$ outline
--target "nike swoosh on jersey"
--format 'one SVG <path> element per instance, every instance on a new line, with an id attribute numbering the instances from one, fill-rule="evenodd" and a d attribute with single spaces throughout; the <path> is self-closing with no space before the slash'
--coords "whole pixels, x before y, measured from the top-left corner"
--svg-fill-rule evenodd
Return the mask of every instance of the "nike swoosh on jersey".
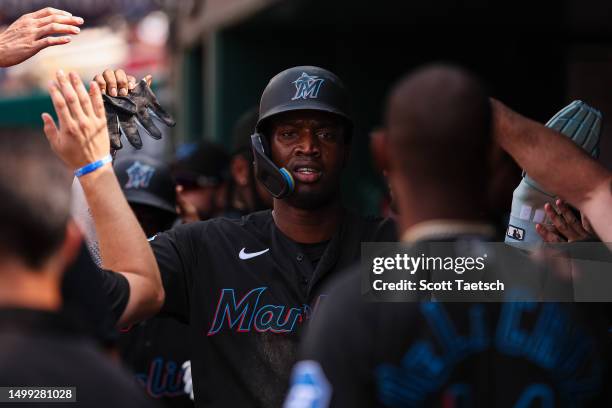
<path id="1" fill-rule="evenodd" d="M 239 254 L 239 258 L 243 260 L 247 260 L 258 256 L 263 254 L 269 251 L 269 248 L 266 249 L 258 252 L 249 253 L 245 252 L 245 249 L 247 248 L 242 248 Z"/>

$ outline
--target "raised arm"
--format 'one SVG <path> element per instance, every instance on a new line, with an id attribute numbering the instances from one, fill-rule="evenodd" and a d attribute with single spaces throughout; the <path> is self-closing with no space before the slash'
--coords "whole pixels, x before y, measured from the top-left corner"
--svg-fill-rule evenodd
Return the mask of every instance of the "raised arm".
<path id="1" fill-rule="evenodd" d="M 66 44 L 71 41 L 70 35 L 75 35 L 80 32 L 79 25 L 83 24 L 84 20 L 65 11 L 48 7 L 32 13 L 23 15 L 4 30 L 0 35 L 0 67 L 9 67 L 20 63 L 28 59 L 43 49 L 52 46 Z"/>
<path id="2" fill-rule="evenodd" d="M 155 314 L 162 306 L 164 299 L 164 292 L 157 264 L 152 251 L 143 231 L 125 199 L 110 163 L 106 163 L 97 169 L 79 177 L 95 224 L 104 268 L 113 270 L 125 276 L 129 283 L 130 293 L 128 304 L 120 320 L 121 324 L 137 321 Z M 59 120 L 58 128 L 49 114 L 43 114 L 44 130 L 54 151 L 74 171 L 109 156 L 110 145 L 101 93 L 98 84 L 92 81 L 89 95 L 77 74 L 71 72 L 68 77 L 60 70 L 57 74 L 57 82 L 50 84 L 49 89 L 55 110 Z"/>
<path id="3" fill-rule="evenodd" d="M 587 216 L 598 235 L 604 242 L 612 242 L 612 173 L 595 161 L 568 139 L 557 132 L 519 114 L 510 109 L 497 100 L 491 99 L 493 114 L 493 132 L 497 141 L 517 162 L 529 175 L 546 189 L 572 204 Z M 551 166 L 552 162 L 559 164 Z"/>

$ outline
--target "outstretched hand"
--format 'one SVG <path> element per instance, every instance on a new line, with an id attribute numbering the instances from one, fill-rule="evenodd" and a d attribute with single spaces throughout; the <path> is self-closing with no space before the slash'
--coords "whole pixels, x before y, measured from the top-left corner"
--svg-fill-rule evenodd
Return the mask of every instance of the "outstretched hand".
<path id="1" fill-rule="evenodd" d="M 103 73 L 95 76 L 94 79 L 98 84 L 102 93 L 104 93 L 114 97 L 119 96 L 127 96 L 129 92 L 135 88 L 137 84 L 135 77 L 127 74 L 123 69 L 111 70 L 113 69 L 106 69 Z M 150 75 L 146 75 L 144 79 L 150 87 L 153 76 Z"/>
<path id="2" fill-rule="evenodd" d="M 57 36 L 61 34 L 77 35 L 80 31 L 78 26 L 83 24 L 84 20 L 79 17 L 73 16 L 68 12 L 49 7 L 31 13 L 23 15 L 9 26 L 5 31 L 0 34 L 0 67 L 9 67 L 20 63 L 28 59 L 43 49 L 50 46 L 66 44 L 72 40 L 69 35 Z"/>
<path id="3" fill-rule="evenodd" d="M 566 203 L 559 199 L 555 202 L 559 212 L 554 209 L 550 203 L 545 204 L 544 208 L 547 216 L 552 222 L 552 225 L 540 224 L 536 224 L 536 230 L 542 238 L 544 242 L 553 243 L 568 242 L 572 242 L 593 239 L 595 236 L 588 222 L 585 218 L 579 220 Z"/>
<path id="4" fill-rule="evenodd" d="M 55 153 L 73 170 L 101 159 L 110 153 L 110 147 L 103 101 L 100 90 L 96 82 L 92 81 L 90 85 L 90 93 L 88 93 L 77 73 L 71 72 L 68 77 L 61 70 L 57 72 L 57 82 L 52 82 L 49 86 L 49 90 L 53 104 L 59 120 L 59 129 L 48 113 L 43 113 L 44 131 Z"/>

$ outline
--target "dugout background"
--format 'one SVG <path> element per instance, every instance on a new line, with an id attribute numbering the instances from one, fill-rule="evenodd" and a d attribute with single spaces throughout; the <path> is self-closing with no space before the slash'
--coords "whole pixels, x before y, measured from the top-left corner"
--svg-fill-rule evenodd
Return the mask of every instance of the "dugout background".
<path id="1" fill-rule="evenodd" d="M 268 80 L 275 74 L 290 66 L 305 64 L 321 65 L 337 73 L 346 83 L 352 95 L 356 124 L 352 158 L 343 187 L 347 206 L 368 213 L 378 212 L 384 187 L 373 171 L 367 145 L 369 131 L 381 124 L 385 94 L 399 77 L 417 66 L 434 61 L 457 63 L 473 70 L 485 80 L 491 93 L 522 113 L 543 122 L 573 99 L 580 98 L 604 112 L 604 133 L 601 145 L 601 162 L 612 169 L 612 23 L 612 2 L 605 0 L 583 0 L 490 2 L 482 0 L 443 0 L 413 1 L 403 0 L 163 0 L 8 0 L 0 2 L 0 22 L 8 24 L 24 13 L 49 4 L 85 17 L 87 28 L 79 36 L 87 43 L 82 48 L 65 46 L 41 52 L 38 69 L 30 67 L 40 77 L 23 75 L 16 84 L 37 83 L 27 91 L 10 94 L 0 87 L 0 126 L 13 128 L 27 126 L 41 130 L 40 113 L 52 110 L 44 78 L 51 75 L 59 60 L 63 69 L 75 69 L 87 80 L 108 66 L 124 68 L 138 76 L 154 69 L 156 92 L 164 104 L 171 107 L 179 123 L 163 141 L 144 145 L 171 161 L 184 143 L 206 139 L 218 141 L 229 147 L 231 126 L 243 111 L 255 105 Z M 169 39 L 154 59 L 142 54 L 146 37 L 136 41 L 139 21 L 156 11 L 162 13 L 169 22 Z M 18 70 L 22 68 L 0 69 L 0 86 Z M 115 34 L 118 46 L 109 46 L 110 34 Z M 511 201 L 499 193 L 500 202 L 509 207 Z M 86 41 L 85 33 L 103 29 Z M 518 181 L 502 183 L 513 188 Z"/>
<path id="2" fill-rule="evenodd" d="M 612 8 L 607 2 L 558 1 L 553 3 L 520 1 L 489 4 L 484 1 L 453 1 L 437 0 L 422 2 L 380 0 L 376 2 L 341 0 L 288 0 L 264 2 L 234 1 L 235 7 L 240 8 L 239 3 L 259 3 L 255 10 L 240 18 L 231 13 L 229 4 L 221 5 L 213 1 L 198 12 L 209 16 L 201 21 L 201 33 L 194 35 L 196 25 L 188 26 L 190 37 L 184 42 L 181 83 L 184 124 L 181 135 L 200 135 L 229 145 L 232 124 L 242 112 L 258 103 L 259 95 L 271 77 L 287 67 L 305 64 L 320 65 L 335 72 L 346 82 L 352 96 L 356 127 L 352 158 L 343 188 L 347 205 L 365 212 L 377 212 L 383 185 L 373 172 L 367 146 L 369 130 L 382 123 L 383 100 L 389 88 L 401 75 L 421 64 L 434 61 L 453 62 L 470 68 L 485 80 L 491 93 L 522 113 L 543 122 L 574 98 L 580 98 L 602 110 L 608 125 L 612 116 L 612 28 L 607 24 Z M 612 133 L 607 125 L 602 142 L 602 161 L 612 168 Z M 225 12 L 229 21 L 222 20 Z M 192 16 L 184 19 L 198 20 Z"/>

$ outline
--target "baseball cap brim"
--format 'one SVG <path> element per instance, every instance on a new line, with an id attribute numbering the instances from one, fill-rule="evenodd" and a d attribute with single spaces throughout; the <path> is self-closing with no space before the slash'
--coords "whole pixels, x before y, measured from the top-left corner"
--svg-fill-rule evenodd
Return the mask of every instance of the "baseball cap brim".
<path id="1" fill-rule="evenodd" d="M 346 115 L 343 111 L 336 109 L 327 103 L 315 101 L 310 101 L 307 103 L 296 104 L 292 103 L 284 104 L 276 107 L 270 110 L 263 116 L 258 121 L 257 127 L 258 131 L 263 122 L 276 115 L 292 111 L 311 110 L 327 112 L 340 116 L 350 122 L 351 118 Z"/>
<path id="2" fill-rule="evenodd" d="M 124 192 L 128 203 L 140 204 L 145 205 L 151 206 L 159 209 L 164 210 L 176 215 L 176 207 L 164 200 L 146 191 L 138 190 L 129 190 Z"/>

